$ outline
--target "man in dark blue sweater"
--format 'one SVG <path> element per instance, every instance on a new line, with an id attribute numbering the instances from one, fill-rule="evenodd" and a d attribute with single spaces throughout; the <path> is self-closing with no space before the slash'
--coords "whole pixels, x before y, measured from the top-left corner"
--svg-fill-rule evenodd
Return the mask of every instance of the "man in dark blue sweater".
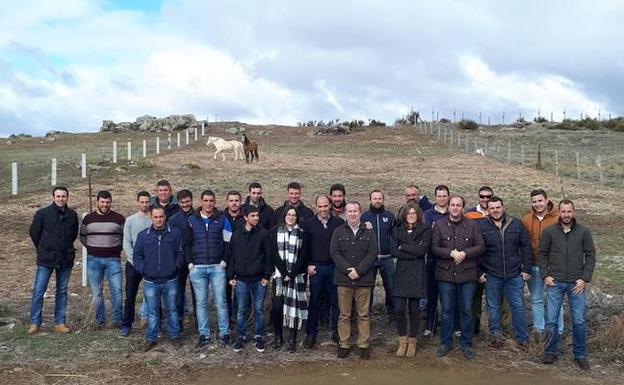
<path id="1" fill-rule="evenodd" d="M 317 339 L 318 325 L 320 317 L 320 306 L 322 298 L 327 297 L 329 304 L 329 313 L 330 327 L 333 339 L 337 341 L 337 325 L 338 317 L 337 292 L 334 283 L 334 273 L 335 267 L 330 255 L 330 248 L 331 237 L 335 229 L 344 223 L 342 219 L 330 214 L 330 198 L 325 195 L 321 195 L 316 198 L 315 204 L 316 208 L 316 215 L 304 221 L 304 229 L 305 243 L 310 246 L 306 249 L 308 264 L 307 270 L 310 282 L 310 298 L 308 310 L 308 320 L 306 328 L 306 338 L 303 345 L 310 349 L 314 347 Z"/>

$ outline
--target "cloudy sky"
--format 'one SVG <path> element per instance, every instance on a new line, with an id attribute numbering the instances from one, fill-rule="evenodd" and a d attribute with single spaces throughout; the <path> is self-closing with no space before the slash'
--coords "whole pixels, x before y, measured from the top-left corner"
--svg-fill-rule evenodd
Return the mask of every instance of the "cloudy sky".
<path id="1" fill-rule="evenodd" d="M 471 118 L 499 122 L 505 112 L 507 122 L 520 114 L 531 118 L 540 110 L 543 115 L 561 120 L 564 109 L 569 117 L 578 118 L 582 112 L 591 116 L 624 114 L 624 57 L 622 53 L 624 2 L 616 0 L 587 1 L 405 0 L 224 1 L 200 0 L 7 0 L 0 8 L 0 136 L 22 132 L 40 134 L 49 130 L 97 131 L 102 120 L 133 121 L 137 116 L 193 113 L 199 118 L 290 124 L 310 120 L 374 118 L 392 122 L 413 107 L 430 120 L 433 109 L 442 117 Z"/>

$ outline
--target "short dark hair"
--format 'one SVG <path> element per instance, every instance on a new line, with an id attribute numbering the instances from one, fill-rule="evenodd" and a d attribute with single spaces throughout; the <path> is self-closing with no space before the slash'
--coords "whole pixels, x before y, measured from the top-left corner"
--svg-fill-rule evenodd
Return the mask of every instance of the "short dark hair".
<path id="1" fill-rule="evenodd" d="M 564 199 L 559 202 L 558 208 L 561 209 L 561 206 L 564 205 L 572 205 L 573 209 L 575 209 L 575 207 L 573 201 L 569 199 Z"/>
<path id="2" fill-rule="evenodd" d="M 369 201 L 372 197 L 372 194 L 375 193 L 380 193 L 382 194 L 382 198 L 386 199 L 385 198 L 385 194 L 384 196 L 383 190 L 382 192 L 380 189 L 376 189 L 372 190 L 369 194 Z M 358 204 L 360 203 L 358 202 L 357 202 Z"/>
<path id="3" fill-rule="evenodd" d="M 202 191 L 200 198 L 201 196 L 202 200 L 204 196 L 212 196 L 213 198 L 217 198 L 216 197 L 215 193 L 212 190 L 208 189 L 204 189 L 206 190 Z"/>
<path id="4" fill-rule="evenodd" d="M 164 216 L 167 217 L 167 213 L 164 207 L 160 206 L 155 206 L 150 209 L 150 213 L 154 213 L 152 212 L 159 210 L 163 211 Z"/>
<path id="5" fill-rule="evenodd" d="M 504 202 L 503 201 L 500 197 L 496 196 L 492 196 L 489 200 L 488 203 L 488 207 L 490 203 L 499 202 L 504 206 Z"/>
<path id="6" fill-rule="evenodd" d="M 414 188 L 418 190 L 419 190 L 421 189 L 417 186 L 413 184 L 411 184 L 407 186 L 406 185 L 405 189 Z"/>
<path id="7" fill-rule="evenodd" d="M 67 188 L 64 186 L 54 186 L 52 190 L 52 196 L 54 196 L 55 192 L 58 190 L 64 191 L 69 198 L 69 193 Z"/>
<path id="8" fill-rule="evenodd" d="M 160 180 L 159 180 L 156 185 L 156 188 L 165 186 L 171 189 L 171 186 L 168 180 L 164 179 Z"/>
<path id="9" fill-rule="evenodd" d="M 258 207 L 253 205 L 248 205 L 243 207 L 243 215 L 246 216 L 247 216 L 252 213 L 258 213 L 260 212 Z"/>
<path id="10" fill-rule="evenodd" d="M 179 201 L 186 198 L 193 198 L 192 193 L 190 190 L 186 189 L 183 189 L 179 191 L 176 196 L 177 200 Z"/>
<path id="11" fill-rule="evenodd" d="M 361 212 L 361 205 L 359 201 L 353 200 L 355 201 L 350 201 L 346 203 L 345 208 L 348 205 L 357 205 Z"/>
<path id="12" fill-rule="evenodd" d="M 300 190 L 302 189 L 302 185 L 299 182 L 293 181 L 287 184 L 287 190 L 291 189 Z"/>
<path id="13" fill-rule="evenodd" d="M 233 190 L 231 190 L 227 192 L 226 197 L 227 198 L 232 195 L 238 196 L 240 200 L 241 196 L 241 195 L 239 191 Z"/>
<path id="14" fill-rule="evenodd" d="M 253 182 L 249 184 L 248 189 L 248 190 L 250 193 L 253 188 L 262 188 L 261 184 L 258 182 Z"/>
<path id="15" fill-rule="evenodd" d="M 335 184 L 332 184 L 329 189 L 329 193 L 330 195 L 335 191 L 340 191 L 344 194 L 342 195 L 346 195 L 345 185 L 338 183 Z"/>
<path id="16" fill-rule="evenodd" d="M 531 198 L 538 195 L 542 195 L 545 197 L 543 198 L 547 198 L 547 194 L 545 190 L 543 189 L 536 189 L 531 191 L 530 196 Z"/>
<path id="17" fill-rule="evenodd" d="M 491 187 L 487 186 L 484 186 L 480 187 L 478 191 L 479 193 L 483 191 L 488 191 L 493 194 L 493 189 Z"/>
<path id="18" fill-rule="evenodd" d="M 99 200 L 100 198 L 105 199 L 111 199 L 112 201 L 112 196 L 109 190 L 99 190 L 96 196 L 96 200 Z"/>
<path id="19" fill-rule="evenodd" d="M 450 195 L 450 191 L 448 187 L 448 186 L 442 184 L 437 186 L 436 186 L 434 190 L 434 197 L 438 191 L 446 191 L 448 195 Z"/>
<path id="20" fill-rule="evenodd" d="M 151 199 L 151 195 L 146 191 L 141 191 L 137 193 L 137 201 L 138 201 L 140 197 L 147 197 Z"/>

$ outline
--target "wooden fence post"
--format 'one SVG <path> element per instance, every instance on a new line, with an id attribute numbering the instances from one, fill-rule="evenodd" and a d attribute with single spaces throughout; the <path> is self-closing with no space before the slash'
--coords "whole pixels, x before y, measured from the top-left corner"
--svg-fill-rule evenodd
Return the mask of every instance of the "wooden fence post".
<path id="1" fill-rule="evenodd" d="M 52 158 L 51 163 L 51 186 L 56 186 L 57 182 L 57 158 Z"/>
<path id="2" fill-rule="evenodd" d="M 130 141 L 128 141 L 127 144 L 127 159 L 129 162 L 132 158 L 132 145 Z"/>
<path id="3" fill-rule="evenodd" d="M 172 135 L 170 132 L 168 135 L 168 150 L 171 150 L 172 146 Z"/>
<path id="4" fill-rule="evenodd" d="M 143 141 L 143 158 L 146 158 L 147 156 L 147 142 L 145 138 Z"/>
<path id="5" fill-rule="evenodd" d="M 81 156 L 81 176 L 82 178 L 86 178 L 87 174 L 87 162 L 86 153 L 82 153 Z"/>
<path id="6" fill-rule="evenodd" d="M 12 163 L 12 195 L 17 195 L 18 193 L 18 164 L 15 160 Z"/>
<path id="7" fill-rule="evenodd" d="M 580 170 L 580 156 L 579 152 L 577 152 L 575 153 L 576 163 L 576 178 L 579 179 L 580 179 L 581 175 Z"/>
<path id="8" fill-rule="evenodd" d="M 156 154 L 160 154 L 160 138 L 158 137 L 156 137 Z"/>
<path id="9" fill-rule="evenodd" d="M 180 132 L 177 132 L 177 147 L 180 147 L 181 143 L 181 136 Z"/>
<path id="10" fill-rule="evenodd" d="M 185 131 L 185 141 L 186 143 L 184 144 L 188 145 L 189 143 L 189 137 L 190 133 L 188 129 L 186 130 Z"/>

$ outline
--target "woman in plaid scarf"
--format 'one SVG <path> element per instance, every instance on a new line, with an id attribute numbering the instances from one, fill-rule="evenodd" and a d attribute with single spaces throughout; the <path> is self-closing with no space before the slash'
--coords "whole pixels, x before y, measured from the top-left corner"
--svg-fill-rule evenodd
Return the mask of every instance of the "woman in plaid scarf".
<path id="1" fill-rule="evenodd" d="M 288 346 L 288 352 L 295 352 L 297 343 L 297 331 L 301 328 L 303 321 L 307 319 L 307 304 L 305 275 L 306 271 L 305 248 L 303 230 L 298 224 L 298 216 L 294 207 L 290 207 L 285 210 L 284 217 L 278 218 L 279 223 L 272 233 L 272 246 L 277 249 L 273 254 L 273 264 L 275 268 L 272 278 L 272 305 L 271 318 L 274 326 L 275 334 L 274 347 L 278 350 L 283 344 L 283 328 L 289 329 Z"/>

